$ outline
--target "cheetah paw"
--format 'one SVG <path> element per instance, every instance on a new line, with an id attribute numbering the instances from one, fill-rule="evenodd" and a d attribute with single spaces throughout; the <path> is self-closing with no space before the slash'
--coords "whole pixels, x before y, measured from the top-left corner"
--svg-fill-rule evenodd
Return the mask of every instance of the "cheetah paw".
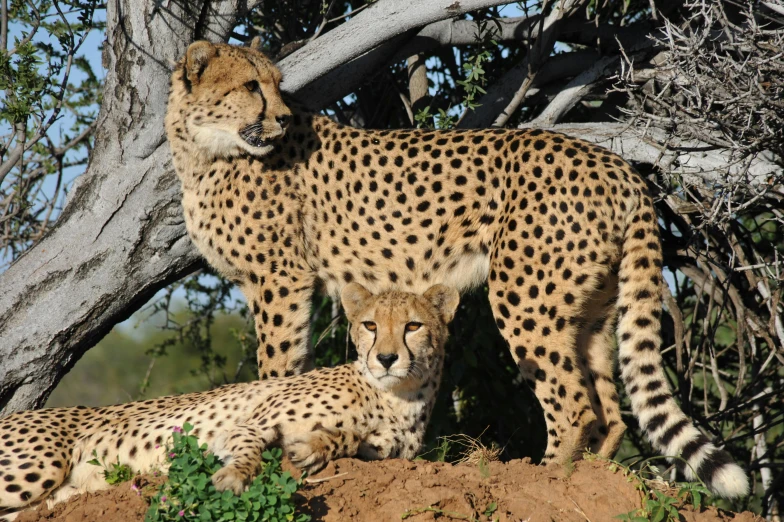
<path id="1" fill-rule="evenodd" d="M 296 467 L 305 471 L 310 475 L 316 473 L 325 467 L 329 459 L 328 455 L 324 452 L 315 450 L 311 444 L 303 440 L 298 440 L 291 443 L 286 446 L 288 458 Z"/>
<path id="2" fill-rule="evenodd" d="M 229 466 L 225 466 L 214 473 L 212 477 L 212 481 L 217 490 L 220 491 L 231 490 L 237 495 L 241 495 L 245 489 L 245 481 L 246 477 L 239 471 L 235 468 Z"/>

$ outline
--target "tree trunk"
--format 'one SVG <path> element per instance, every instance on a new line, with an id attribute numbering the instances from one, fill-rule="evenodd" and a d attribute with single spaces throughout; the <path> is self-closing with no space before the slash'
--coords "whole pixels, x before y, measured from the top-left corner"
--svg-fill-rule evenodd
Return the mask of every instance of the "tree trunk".
<path id="1" fill-rule="evenodd" d="M 126 319 L 161 288 L 199 268 L 202 259 L 187 237 L 181 213 L 179 181 L 172 168 L 163 126 L 171 64 L 180 58 L 193 40 L 227 41 L 241 6 L 254 7 L 258 2 L 196 0 L 162 3 L 155 0 L 111 0 L 107 7 L 107 29 L 103 60 L 107 73 L 95 144 L 87 171 L 78 178 L 61 217 L 51 232 L 0 275 L 0 405 L 2 414 L 42 406 L 62 376 L 117 323 Z M 481 0 L 414 2 L 380 0 L 350 21 L 296 52 L 280 64 L 286 79 L 286 89 L 318 108 L 347 93 L 368 77 L 344 74 L 360 62 L 365 72 L 379 69 L 395 51 L 372 52 L 387 40 L 402 43 L 421 26 L 477 9 L 505 3 L 500 0 Z M 317 84 L 329 80 L 330 89 L 318 89 Z"/>
<path id="2" fill-rule="evenodd" d="M 166 9 L 155 9 L 156 1 L 148 0 L 142 10 L 137 0 L 115 0 L 107 5 L 107 36 L 103 59 L 107 72 L 94 149 L 87 172 L 78 178 L 59 222 L 40 243 L 22 256 L 0 278 L 0 341 L 4 354 L 0 367 L 0 403 L 4 413 L 42 405 L 56 384 L 82 354 L 164 285 L 194 270 L 201 261 L 184 232 L 178 202 L 179 182 L 172 169 L 162 121 L 168 95 L 169 64 L 180 57 L 193 37 L 205 2 L 175 3 Z M 219 40 L 220 25 L 213 23 L 209 36 Z"/>

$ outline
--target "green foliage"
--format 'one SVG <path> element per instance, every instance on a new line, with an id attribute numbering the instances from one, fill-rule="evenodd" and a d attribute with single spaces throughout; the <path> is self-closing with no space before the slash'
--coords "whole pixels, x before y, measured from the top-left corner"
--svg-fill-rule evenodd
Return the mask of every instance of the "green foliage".
<path id="1" fill-rule="evenodd" d="M 428 106 L 421 109 L 415 114 L 414 118 L 417 128 L 430 128 L 430 127 L 441 130 L 446 130 L 454 128 L 457 123 L 457 116 L 453 114 L 449 114 L 448 111 L 441 108 L 437 109 L 437 114 L 431 114 L 431 107 Z M 433 122 L 431 126 L 431 121 Z"/>
<path id="2" fill-rule="evenodd" d="M 88 464 L 102 467 L 105 480 L 109 485 L 114 485 L 129 481 L 134 477 L 135 473 L 128 465 L 120 464 L 118 457 L 116 462 L 107 465 L 104 458 L 99 459 L 95 449 L 92 453 L 93 459 L 89 460 Z"/>
<path id="3" fill-rule="evenodd" d="M 13 48 L 0 50 L 0 90 L 4 91 L 3 102 L 0 106 L 0 121 L 5 120 L 13 124 L 24 122 L 33 115 L 42 121 L 50 110 L 59 111 L 63 104 L 75 102 L 75 106 L 81 106 L 78 102 L 85 88 L 98 87 L 94 74 L 83 56 L 75 56 L 85 37 L 91 30 L 102 28 L 102 24 L 94 21 L 94 14 L 100 4 L 97 0 L 87 1 L 63 1 L 41 0 L 31 10 L 29 2 L 17 0 L 11 2 L 8 13 L 10 20 L 21 26 L 20 34 L 14 38 Z M 74 66 L 88 76 L 84 84 L 77 86 L 67 84 L 69 69 Z M 39 32 L 49 34 L 50 41 L 35 41 L 34 36 Z M 88 97 L 90 105 L 101 101 L 97 91 Z M 63 13 L 63 8 L 76 13 L 76 19 Z M 57 118 L 57 111 L 51 117 Z M 53 44 L 52 39 L 56 40 L 57 46 Z"/>
<path id="4" fill-rule="evenodd" d="M 49 85 L 48 79 L 39 73 L 42 62 L 38 54 L 38 49 L 30 42 L 21 42 L 18 38 L 14 40 L 16 45 L 16 56 L 11 57 L 5 53 L 0 53 L 0 88 L 7 93 L 5 103 L 0 106 L 0 118 L 8 121 L 13 124 L 24 121 L 40 102 L 42 93 Z"/>
<path id="5" fill-rule="evenodd" d="M 661 456 L 648 459 L 639 460 L 630 466 L 626 466 L 614 460 L 602 458 L 592 453 L 587 453 L 583 456 L 588 460 L 603 460 L 609 463 L 608 470 L 614 473 L 620 471 L 626 476 L 629 482 L 634 482 L 637 489 L 643 493 L 642 507 L 629 512 L 616 515 L 614 518 L 629 522 L 677 522 L 681 520 L 679 509 L 689 502 L 695 510 L 701 510 L 710 494 L 703 482 L 681 483 L 675 496 L 670 495 L 661 489 L 670 490 L 669 485 L 661 478 L 659 470 L 652 462 L 658 460 L 664 460 Z"/>
<path id="6" fill-rule="evenodd" d="M 213 453 L 207 453 L 207 444 L 200 444 L 195 436 L 189 434 L 194 427 L 187 423 L 181 429 L 173 431 L 171 447 L 167 448 L 168 478 L 152 500 L 145 521 L 152 522 L 191 520 L 221 522 L 225 521 L 306 522 L 310 520 L 309 516 L 295 513 L 295 506 L 292 496 L 301 484 L 287 472 L 282 472 L 280 462 L 282 451 L 277 448 L 262 453 L 263 462 L 261 473 L 255 478 L 246 491 L 239 496 L 230 491 L 218 492 L 210 478 L 221 466 L 219 459 Z"/>
<path id="7" fill-rule="evenodd" d="M 678 522 L 682 520 L 678 509 L 691 498 L 694 509 L 699 510 L 702 506 L 703 495 L 707 494 L 707 490 L 700 484 L 684 484 L 680 489 L 675 497 L 658 490 L 651 490 L 645 499 L 643 507 L 614 517 L 627 522 Z"/>
<path id="8" fill-rule="evenodd" d="M 9 41 L 0 46 L 0 131 L 0 178 L 0 257 L 0 266 L 14 259 L 46 232 L 61 208 L 64 193 L 73 173 L 69 168 L 85 166 L 102 94 L 102 82 L 80 49 L 90 34 L 104 29 L 95 12 L 104 10 L 101 0 L 12 0 L 8 6 Z"/>
<path id="9" fill-rule="evenodd" d="M 652 491 L 652 498 L 645 499 L 645 507 L 639 510 L 624 514 L 614 517 L 631 522 L 640 522 L 644 521 L 657 522 L 678 522 L 680 518 L 678 507 L 679 500 L 669 496 L 659 491 Z"/>
<path id="10" fill-rule="evenodd" d="M 235 301 L 232 296 L 233 285 L 224 278 L 212 276 L 212 272 L 207 269 L 207 273 L 189 277 L 167 288 L 163 297 L 151 304 L 150 313 L 163 318 L 163 329 L 173 333 L 154 345 L 146 352 L 155 360 L 168 354 L 170 350 L 178 345 L 187 345 L 198 354 L 200 365 L 191 372 L 193 376 L 206 379 L 211 387 L 254 378 L 257 345 L 252 323 L 246 304 Z M 214 327 L 217 318 L 234 312 L 243 319 L 244 327 L 232 329 L 233 346 L 239 346 L 241 350 L 240 359 L 231 371 L 225 354 L 215 350 Z M 184 300 L 188 313 L 187 317 L 177 317 L 171 314 L 171 306 L 174 293 L 180 290 L 184 295 Z M 143 384 L 142 392 L 146 389 Z"/>
<path id="11" fill-rule="evenodd" d="M 250 325 L 237 313 L 216 313 L 209 329 L 211 349 L 226 362 L 222 368 L 211 368 L 210 372 L 204 372 L 202 349 L 186 336 L 167 346 L 165 356 L 156 356 L 154 351 L 148 354 L 155 347 L 177 333 L 160 328 L 167 320 L 182 325 L 197 319 L 180 303 L 173 306 L 167 319 L 161 312 L 149 317 L 146 313 L 141 313 L 130 321 L 142 321 L 136 329 L 130 325 L 115 329 L 84 355 L 76 365 L 61 381 L 47 402 L 46 407 L 54 407 L 75 405 L 98 406 L 203 390 L 213 387 L 213 382 L 233 379 L 239 369 L 239 377 L 231 382 L 248 381 L 255 379 L 255 361 L 247 362 L 247 353 L 255 353 L 255 336 Z M 242 342 L 250 343 L 249 351 L 245 353 Z M 236 337 L 245 338 L 241 343 Z"/>
<path id="12" fill-rule="evenodd" d="M 464 62 L 462 66 L 466 74 L 465 80 L 458 80 L 457 84 L 463 87 L 465 94 L 463 101 L 463 105 L 468 109 L 473 110 L 482 105 L 477 102 L 477 96 L 486 92 L 483 86 L 486 82 L 486 72 L 483 67 L 485 63 L 489 61 L 491 57 L 491 51 L 483 49 L 468 57 L 468 60 Z M 497 46 L 497 42 L 491 40 L 490 43 Z"/>
<path id="13" fill-rule="evenodd" d="M 487 27 L 488 21 L 480 18 L 476 20 L 478 46 L 473 54 L 469 54 L 461 66 L 465 73 L 465 79 L 455 80 L 455 83 L 463 88 L 464 92 L 461 103 L 465 110 L 474 110 L 480 106 L 477 100 L 478 96 L 486 94 L 484 86 L 487 82 L 487 73 L 484 66 L 492 60 L 493 54 L 488 46 L 498 47 L 498 42 L 491 39 L 482 41 L 479 36 Z M 414 121 L 417 128 L 431 128 L 446 130 L 455 128 L 459 120 L 458 114 L 450 113 L 450 108 L 437 108 L 434 114 L 430 105 L 418 110 L 414 117 Z"/>

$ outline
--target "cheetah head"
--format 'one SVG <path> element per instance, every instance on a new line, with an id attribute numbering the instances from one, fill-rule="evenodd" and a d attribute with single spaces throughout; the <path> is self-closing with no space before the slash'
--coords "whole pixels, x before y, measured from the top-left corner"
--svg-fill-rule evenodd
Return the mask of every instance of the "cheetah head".
<path id="1" fill-rule="evenodd" d="M 171 124 L 167 121 L 170 133 L 185 130 L 186 139 L 191 138 L 200 150 L 214 157 L 230 157 L 245 152 L 257 156 L 267 155 L 273 150 L 276 141 L 283 137 L 291 117 L 291 111 L 284 102 L 279 89 L 282 74 L 269 59 L 256 49 L 256 41 L 249 48 L 201 41 L 191 44 L 173 74 L 169 113 L 179 122 Z"/>
<path id="2" fill-rule="evenodd" d="M 459 303 L 459 295 L 456 290 L 442 285 L 434 285 L 422 295 L 400 292 L 388 292 L 375 296 L 357 283 L 352 283 L 343 288 L 341 300 L 351 325 L 351 335 L 358 352 L 358 365 L 367 379 L 378 388 L 398 392 L 414 391 L 428 383 L 435 372 L 440 372 L 443 355 L 443 348 L 448 334 L 447 325 L 452 319 Z"/>

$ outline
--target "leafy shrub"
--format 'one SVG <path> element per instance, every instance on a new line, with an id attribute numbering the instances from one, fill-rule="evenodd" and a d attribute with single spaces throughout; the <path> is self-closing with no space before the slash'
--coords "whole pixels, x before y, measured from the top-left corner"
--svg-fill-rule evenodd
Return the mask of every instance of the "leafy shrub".
<path id="1" fill-rule="evenodd" d="M 173 442 L 166 452 L 169 465 L 168 478 L 154 498 L 145 518 L 146 522 L 195 520 L 220 522 L 224 521 L 305 522 L 311 520 L 308 515 L 296 514 L 292 495 L 302 483 L 286 472 L 282 472 L 280 462 L 282 451 L 276 448 L 264 452 L 262 470 L 245 492 L 238 496 L 231 491 L 218 492 L 210 478 L 222 466 L 219 460 L 213 453 L 207 453 L 207 444 L 199 444 L 196 437 L 189 434 L 193 427 L 186 422 L 182 429 L 173 431 Z"/>

